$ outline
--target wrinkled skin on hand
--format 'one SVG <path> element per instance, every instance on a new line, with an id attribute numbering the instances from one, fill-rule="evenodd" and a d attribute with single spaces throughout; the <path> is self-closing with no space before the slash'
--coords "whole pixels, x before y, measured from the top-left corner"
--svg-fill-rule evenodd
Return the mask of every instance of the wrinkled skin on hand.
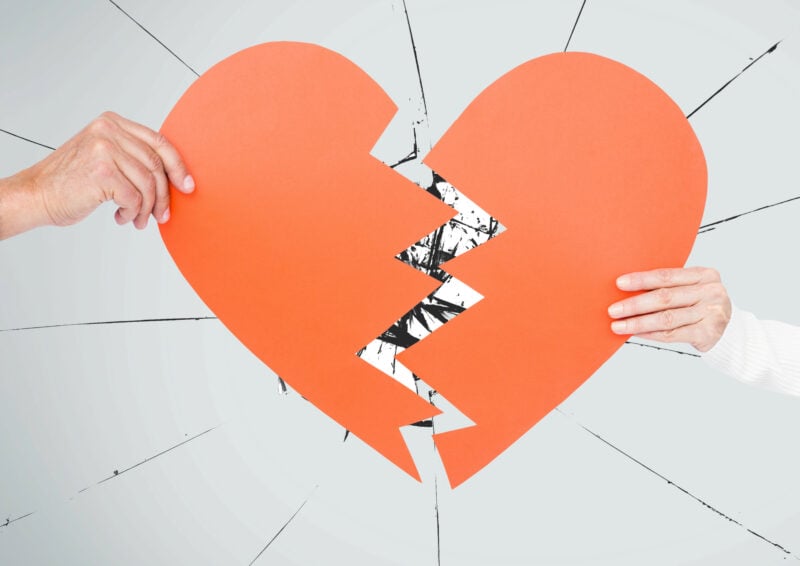
<path id="1" fill-rule="evenodd" d="M 67 226 L 83 220 L 104 202 L 111 201 L 119 205 L 114 217 L 118 224 L 132 222 L 137 229 L 145 229 L 151 214 L 161 224 L 169 219 L 169 184 L 186 193 L 194 191 L 194 183 L 177 151 L 163 135 L 111 112 L 106 112 L 94 120 L 76 135 L 40 162 L 10 178 L 0 182 L 0 238 L 8 237 L 37 226 L 46 225 Z"/>

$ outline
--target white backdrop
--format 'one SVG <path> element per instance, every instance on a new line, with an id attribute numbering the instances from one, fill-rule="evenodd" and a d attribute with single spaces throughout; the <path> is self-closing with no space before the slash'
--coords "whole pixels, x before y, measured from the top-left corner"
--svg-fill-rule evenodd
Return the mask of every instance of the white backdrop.
<path id="1" fill-rule="evenodd" d="M 218 322 L 179 274 L 152 224 L 143 234 L 114 225 L 111 208 L 104 208 L 78 227 L 36 230 L 0 244 L 0 564 L 233 564 L 498 565 L 787 564 L 800 560 L 800 402 L 751 388 L 708 370 L 688 346 L 665 350 L 627 344 L 573 395 L 484 471 L 453 492 L 448 489 L 426 428 L 406 431 L 425 480 L 418 484 L 332 422 L 292 391 L 281 395 L 276 377 Z M 393 162 L 410 152 L 414 121 L 424 150 L 437 140 L 473 97 L 500 75 L 530 58 L 564 49 L 580 11 L 568 49 L 594 52 L 624 62 L 657 82 L 688 114 L 779 40 L 778 48 L 755 63 L 690 118 L 709 161 L 709 189 L 705 225 L 800 195 L 800 5 L 795 1 L 573 0 L 481 2 L 448 0 L 234 1 L 93 0 L 0 2 L 0 128 L 55 148 L 106 108 L 156 128 L 198 73 L 243 47 L 271 40 L 307 40 L 333 49 L 352 59 L 378 81 L 401 109 L 374 153 Z M 735 303 L 762 316 L 800 323 L 796 242 L 800 240 L 799 199 L 739 217 L 699 236 L 689 263 L 719 268 Z M 10 175 L 48 154 L 45 148 L 0 131 L 0 176 Z M 413 162 L 401 170 L 412 178 L 422 174 Z M 421 80 L 429 112 L 422 116 Z M 416 45 L 418 76 L 409 31 Z"/>

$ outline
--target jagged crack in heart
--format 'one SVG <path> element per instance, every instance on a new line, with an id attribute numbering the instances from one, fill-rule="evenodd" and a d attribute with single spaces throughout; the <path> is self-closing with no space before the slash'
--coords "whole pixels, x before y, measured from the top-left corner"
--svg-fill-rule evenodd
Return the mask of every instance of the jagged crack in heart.
<path id="1" fill-rule="evenodd" d="M 483 297 L 473 289 L 441 268 L 442 264 L 487 242 L 506 230 L 502 224 L 438 174 L 432 172 L 430 184 L 425 188 L 427 192 L 453 208 L 458 213 L 447 222 L 396 256 L 400 261 L 440 281 L 441 285 L 406 313 L 379 336 L 359 351 L 358 356 L 423 397 L 430 397 L 430 387 L 421 387 L 420 377 L 397 360 L 397 355 L 437 330 L 460 314 L 480 301 Z M 455 427 L 438 427 L 438 433 L 473 425 L 467 415 L 459 412 L 449 418 L 463 423 Z M 420 426 L 430 426 L 430 420 L 414 424 Z"/>

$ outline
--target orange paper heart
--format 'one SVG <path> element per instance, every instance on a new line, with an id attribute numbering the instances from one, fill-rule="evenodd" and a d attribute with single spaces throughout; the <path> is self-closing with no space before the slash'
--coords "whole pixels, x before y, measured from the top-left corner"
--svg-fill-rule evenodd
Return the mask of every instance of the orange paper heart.
<path id="1" fill-rule="evenodd" d="M 319 46 L 281 42 L 259 45 L 236 54 L 213 67 L 191 86 L 165 121 L 162 132 L 178 147 L 199 187 L 189 198 L 173 193 L 172 220 L 160 228 L 166 245 L 187 280 L 219 318 L 248 348 L 316 406 L 414 477 L 419 477 L 399 428 L 438 414 L 439 410 L 361 359 L 355 354 L 438 286 L 439 282 L 395 260 L 395 255 L 451 218 L 455 212 L 369 154 L 397 109 L 378 84 L 346 58 Z M 652 82 L 624 65 L 588 53 L 565 53 L 538 58 L 517 67 L 480 93 L 424 161 L 505 225 L 506 231 L 485 245 L 445 264 L 443 268 L 484 295 L 485 299 L 399 356 L 402 362 L 474 421 L 476 426 L 434 436 L 451 484 L 454 488 L 488 464 L 587 379 L 625 340 L 610 333 L 606 307 L 623 296 L 613 285 L 622 272 L 683 264 L 692 246 L 705 202 L 706 170 L 701 147 L 681 110 Z"/>

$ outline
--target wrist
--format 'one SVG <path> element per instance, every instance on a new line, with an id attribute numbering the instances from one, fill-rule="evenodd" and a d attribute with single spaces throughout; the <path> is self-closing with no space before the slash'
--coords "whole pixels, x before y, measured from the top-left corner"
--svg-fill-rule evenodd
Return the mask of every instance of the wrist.
<path id="1" fill-rule="evenodd" d="M 34 228 L 52 223 L 41 194 L 37 187 L 35 167 L 31 167 L 5 179 L 0 179 L 0 241 Z"/>

